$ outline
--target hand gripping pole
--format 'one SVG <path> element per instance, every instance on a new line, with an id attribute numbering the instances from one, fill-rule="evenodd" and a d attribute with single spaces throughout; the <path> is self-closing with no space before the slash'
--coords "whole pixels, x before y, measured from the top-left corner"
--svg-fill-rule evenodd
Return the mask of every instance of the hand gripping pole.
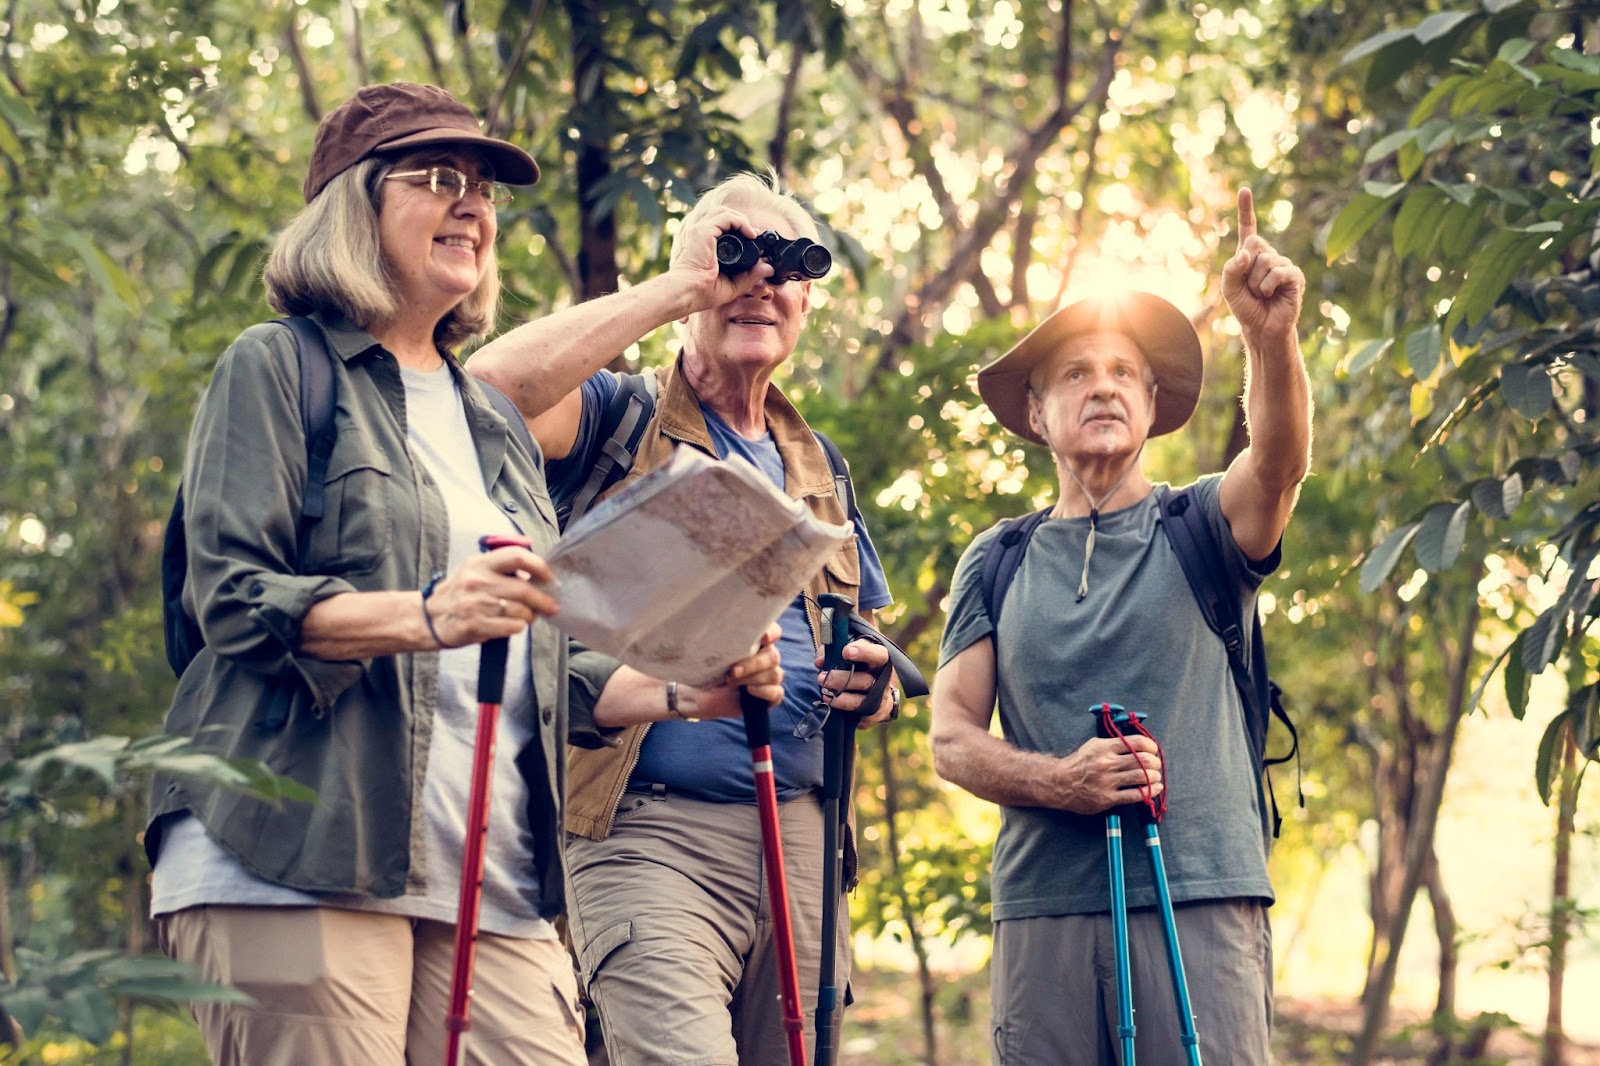
<path id="1" fill-rule="evenodd" d="M 475 744 L 456 924 L 452 980 L 447 1014 L 446 1066 L 457 1066 L 464 1034 L 470 1027 L 471 985 L 482 893 L 484 855 L 489 824 L 489 798 L 500 704 L 503 698 L 509 642 L 508 637 L 486 641 L 481 645 L 478 687 L 479 711 Z M 480 550 L 486 552 L 508 546 L 531 547 L 527 538 L 516 536 L 485 536 L 479 540 Z"/>
<path id="2" fill-rule="evenodd" d="M 1181 954 L 1159 836 L 1159 821 L 1166 808 L 1165 793 L 1159 799 L 1147 798 L 1141 802 L 1113 808 L 1106 813 L 1106 835 L 1118 1001 L 1118 1035 L 1123 1066 L 1135 1066 L 1135 1034 L 1127 927 L 1127 908 L 1122 847 L 1122 811 L 1143 822 L 1162 926 L 1181 1039 L 1185 1049 L 1187 1066 L 1202 1066 L 1196 1028 Z M 1123 737 L 1125 728 L 1149 736 L 1141 724 L 1147 715 L 1139 711 L 1129 712 L 1119 704 L 1103 703 L 1089 708 L 1096 717 L 1100 737 Z"/>
<path id="3" fill-rule="evenodd" d="M 856 716 L 832 709 L 824 726 L 824 779 L 823 783 L 824 869 L 818 998 L 814 1014 L 815 1066 L 832 1066 L 836 1058 L 838 1033 L 836 1025 L 838 1003 L 837 954 L 840 897 L 842 888 L 847 803 L 843 801 L 845 790 L 850 787 L 854 760 Z M 855 604 L 846 596 L 829 593 L 818 596 L 826 642 L 823 649 L 823 670 L 850 669 L 842 651 L 850 639 L 850 615 Z"/>

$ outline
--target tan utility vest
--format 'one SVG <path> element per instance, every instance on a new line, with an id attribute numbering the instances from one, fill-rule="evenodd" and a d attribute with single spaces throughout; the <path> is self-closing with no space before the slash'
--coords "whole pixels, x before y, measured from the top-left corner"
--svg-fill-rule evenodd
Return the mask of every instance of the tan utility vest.
<path id="1" fill-rule="evenodd" d="M 615 746 L 592 750 L 568 746 L 568 791 L 565 821 L 568 831 L 597 840 L 605 838 L 611 830 L 618 805 L 641 750 L 649 725 L 643 724 L 623 729 Z M 803 502 L 818 519 L 835 524 L 846 524 L 846 514 L 836 495 L 829 460 L 800 414 L 775 385 L 769 385 L 764 407 L 767 423 L 784 465 L 787 495 Z M 628 475 L 602 495 L 608 496 L 665 464 L 678 446 L 693 446 L 715 459 L 715 450 L 695 393 L 682 375 L 682 355 L 672 366 L 657 368 L 658 398 L 655 411 L 642 436 L 635 462 Z M 805 587 L 813 643 L 820 653 L 822 637 L 816 597 L 825 592 L 857 598 L 861 578 L 856 536 L 852 536 Z M 854 882 L 855 852 L 853 838 L 848 844 L 846 885 Z"/>

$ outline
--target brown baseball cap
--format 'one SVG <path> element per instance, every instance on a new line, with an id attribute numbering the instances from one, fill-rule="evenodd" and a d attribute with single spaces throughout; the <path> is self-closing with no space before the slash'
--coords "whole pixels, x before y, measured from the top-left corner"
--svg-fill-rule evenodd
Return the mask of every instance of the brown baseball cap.
<path id="1" fill-rule="evenodd" d="M 1082 299 L 1054 312 L 1005 354 L 979 371 L 977 382 L 980 395 L 1003 427 L 1034 443 L 1046 444 L 1029 423 L 1027 401 L 1029 382 L 1033 371 L 1072 337 L 1098 333 L 1114 333 L 1126 336 L 1141 350 L 1156 379 L 1155 419 L 1150 431 L 1152 438 L 1179 429 L 1188 421 L 1198 401 L 1203 380 L 1203 356 L 1197 332 L 1188 317 L 1171 303 L 1150 293 L 1131 291 Z"/>
<path id="2" fill-rule="evenodd" d="M 311 164 L 302 189 L 308 204 L 335 176 L 369 156 L 396 150 L 434 144 L 462 144 L 482 152 L 493 165 L 495 180 L 512 185 L 531 185 L 538 181 L 541 172 L 531 155 L 514 144 L 485 135 L 471 111 L 445 90 L 429 85 L 395 83 L 362 87 L 355 95 L 323 117 L 316 132 Z"/>

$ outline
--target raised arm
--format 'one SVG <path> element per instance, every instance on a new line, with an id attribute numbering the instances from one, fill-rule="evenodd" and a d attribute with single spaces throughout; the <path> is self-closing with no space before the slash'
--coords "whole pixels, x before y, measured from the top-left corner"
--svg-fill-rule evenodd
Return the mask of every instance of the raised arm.
<path id="1" fill-rule="evenodd" d="M 1286 527 L 1302 480 L 1309 469 L 1312 431 L 1309 386 L 1298 342 L 1298 325 L 1306 282 L 1302 271 L 1258 234 L 1251 191 L 1242 188 L 1238 195 L 1240 248 L 1224 267 L 1223 293 L 1241 328 L 1246 354 L 1244 400 L 1250 443 L 1231 464 L 1220 486 L 1220 506 L 1238 546 L 1250 559 L 1261 560 L 1271 554 Z"/>
<path id="2" fill-rule="evenodd" d="M 503 391 L 518 407 L 547 458 L 565 458 L 576 437 L 581 410 L 579 385 L 657 327 L 737 298 L 773 271 L 764 260 L 746 273 L 730 277 L 719 272 L 715 254 L 716 238 L 733 229 L 754 238 L 756 232 L 740 212 L 724 208 L 710 211 L 677 240 L 669 271 L 634 287 L 552 313 L 499 336 L 472 355 L 467 370 Z"/>
<path id="3" fill-rule="evenodd" d="M 984 637 L 957 654 L 938 671 L 933 686 L 930 736 L 937 774 L 976 796 L 1004 806 L 1055 808 L 1090 815 L 1140 798 L 1139 789 L 1149 781 L 1157 795 L 1163 788 L 1155 743 L 1142 735 L 1125 738 L 1133 753 L 1118 739 L 1091 739 L 1070 755 L 1058 756 L 1026 751 L 989 731 L 996 691 L 994 643 Z"/>

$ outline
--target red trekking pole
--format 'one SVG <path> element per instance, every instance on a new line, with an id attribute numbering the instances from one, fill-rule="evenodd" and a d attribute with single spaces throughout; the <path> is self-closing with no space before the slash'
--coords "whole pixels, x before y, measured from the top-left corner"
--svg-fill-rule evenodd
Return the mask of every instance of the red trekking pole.
<path id="1" fill-rule="evenodd" d="M 751 752 L 755 787 L 758 804 L 764 860 L 767 868 L 769 903 L 772 912 L 783 1009 L 783 1020 L 790 1066 L 806 1066 L 799 983 L 782 849 L 771 747 L 770 707 L 764 702 L 741 688 L 741 705 L 748 746 Z"/>
<path id="2" fill-rule="evenodd" d="M 454 963 L 446 1025 L 447 1031 L 446 1066 L 456 1066 L 463 1034 L 470 1028 L 471 983 L 481 903 L 484 855 L 490 814 L 489 797 L 498 720 L 504 688 L 509 638 L 498 638 L 482 643 L 478 685 L 479 715 L 475 743 L 466 835 L 462 859 L 458 911 L 455 930 Z M 482 536 L 478 546 L 485 552 L 508 546 L 528 548 L 531 542 L 523 536 Z"/>

